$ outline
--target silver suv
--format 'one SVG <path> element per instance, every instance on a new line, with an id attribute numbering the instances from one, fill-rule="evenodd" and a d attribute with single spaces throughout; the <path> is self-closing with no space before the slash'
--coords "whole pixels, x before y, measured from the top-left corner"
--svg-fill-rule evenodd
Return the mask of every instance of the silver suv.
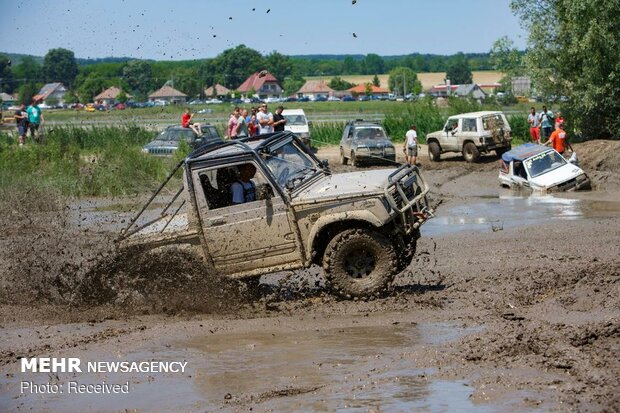
<path id="1" fill-rule="evenodd" d="M 179 164 L 170 177 L 180 168 L 184 173 L 184 184 L 159 216 L 154 219 L 137 215 L 123 232 L 120 241 L 125 248 L 153 249 L 165 246 L 182 244 L 193 246 L 204 258 L 209 274 L 217 274 L 236 279 L 251 279 L 270 272 L 303 268 L 315 264 L 323 265 L 330 287 L 344 297 L 366 297 L 380 294 L 389 287 L 394 277 L 411 262 L 420 233 L 419 228 L 433 215 L 427 201 L 428 188 L 416 167 L 404 165 L 396 169 L 373 170 L 332 175 L 325 161 L 321 161 L 290 131 L 225 142 L 211 148 L 198 149 Z M 173 206 L 176 201 L 187 205 L 187 213 L 177 214 L 182 209 Z M 153 212 L 148 206 L 158 192 L 141 211 Z"/>
<path id="2" fill-rule="evenodd" d="M 505 115 L 499 111 L 481 111 L 450 116 L 447 121 L 443 130 L 426 135 L 430 161 L 440 161 L 442 153 L 451 152 L 461 152 L 466 162 L 476 162 L 482 153 L 493 151 L 499 156 L 511 149 L 512 132 Z"/>
<path id="3" fill-rule="evenodd" d="M 357 166 L 362 164 L 395 163 L 395 148 L 382 126 L 376 123 L 359 119 L 357 120 L 348 122 L 345 127 L 340 143 L 340 155 L 342 164 L 345 165 L 350 161 L 353 166 Z"/>

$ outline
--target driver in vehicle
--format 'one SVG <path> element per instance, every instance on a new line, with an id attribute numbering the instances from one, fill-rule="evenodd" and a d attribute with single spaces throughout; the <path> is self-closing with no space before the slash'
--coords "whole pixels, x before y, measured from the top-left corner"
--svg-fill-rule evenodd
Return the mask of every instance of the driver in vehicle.
<path id="1" fill-rule="evenodd" d="M 235 182 L 231 185 L 232 202 L 234 205 L 239 204 L 256 201 L 256 186 L 252 180 L 256 173 L 256 167 L 252 164 L 249 163 L 239 166 L 239 180 Z"/>

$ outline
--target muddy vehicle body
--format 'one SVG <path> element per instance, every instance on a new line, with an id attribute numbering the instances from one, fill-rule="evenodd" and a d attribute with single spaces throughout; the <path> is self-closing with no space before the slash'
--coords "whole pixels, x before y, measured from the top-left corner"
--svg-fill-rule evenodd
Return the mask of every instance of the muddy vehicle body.
<path id="1" fill-rule="evenodd" d="M 498 111 L 479 111 L 451 116 L 446 122 L 443 130 L 428 134 L 426 138 L 428 145 L 429 157 L 431 161 L 440 161 L 441 154 L 451 152 L 460 152 L 467 162 L 477 162 L 481 153 L 487 153 L 493 150 L 499 156 L 511 149 L 512 132 L 509 124 L 504 114 Z"/>
<path id="2" fill-rule="evenodd" d="M 361 119 L 348 122 L 345 126 L 339 146 L 341 163 L 345 165 L 350 161 L 353 166 L 388 163 L 389 164 L 395 164 L 395 147 L 381 125 L 375 122 L 365 121 Z"/>
<path id="3" fill-rule="evenodd" d="M 171 156 L 178 148 L 183 140 L 193 149 L 206 145 L 210 146 L 223 142 L 215 126 L 208 124 L 201 124 L 201 135 L 197 137 L 192 129 L 184 127 L 180 125 L 173 125 L 169 126 L 157 135 L 154 140 L 144 145 L 143 152 L 149 154 L 157 156 Z"/>
<path id="4" fill-rule="evenodd" d="M 592 189 L 590 179 L 584 171 L 571 161 L 567 161 L 563 156 L 553 149 L 548 147 L 531 143 L 527 143 L 503 154 L 500 161 L 499 180 L 501 186 L 514 189 L 528 189 L 547 192 L 582 190 Z"/>
<path id="5" fill-rule="evenodd" d="M 319 161 L 296 135 L 286 131 L 223 143 L 215 147 L 196 150 L 176 167 L 183 170 L 183 185 L 158 217 L 139 226 L 138 219 L 150 201 L 123 232 L 119 241 L 122 247 L 149 249 L 183 244 L 195 247 L 203 257 L 208 272 L 235 279 L 253 279 L 270 272 L 303 268 L 315 264 L 322 265 L 331 288 L 344 297 L 362 297 L 380 294 L 389 287 L 395 275 L 410 263 L 420 234 L 419 227 L 433 215 L 427 200 L 428 187 L 416 167 L 404 165 L 399 168 L 339 174 L 332 174 L 324 161 Z M 247 193 L 243 186 L 244 203 L 233 203 L 233 186 L 242 184 L 239 173 L 245 173 L 248 164 L 256 170 Z M 180 206 L 172 213 L 172 204 L 180 198 L 187 206 L 187 214 L 178 214 Z"/>

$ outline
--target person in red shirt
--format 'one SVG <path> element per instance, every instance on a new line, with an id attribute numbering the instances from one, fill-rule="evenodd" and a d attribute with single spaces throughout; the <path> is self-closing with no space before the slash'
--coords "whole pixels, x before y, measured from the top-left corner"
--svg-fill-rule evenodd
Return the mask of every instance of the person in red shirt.
<path id="1" fill-rule="evenodd" d="M 185 110 L 184 114 L 182 116 L 182 124 L 183 128 L 189 128 L 193 130 L 197 137 L 202 135 L 201 130 L 201 125 L 198 123 L 192 123 L 191 120 L 193 118 L 193 114 L 191 114 L 190 109 L 188 106 Z"/>
<path id="2" fill-rule="evenodd" d="M 572 152 L 574 152 L 572 147 L 568 141 L 567 137 L 567 133 L 565 131 L 565 123 L 563 122 L 558 124 L 557 124 L 556 128 L 549 138 L 545 145 L 551 144 L 554 149 L 558 152 L 563 155 L 567 146 Z"/>

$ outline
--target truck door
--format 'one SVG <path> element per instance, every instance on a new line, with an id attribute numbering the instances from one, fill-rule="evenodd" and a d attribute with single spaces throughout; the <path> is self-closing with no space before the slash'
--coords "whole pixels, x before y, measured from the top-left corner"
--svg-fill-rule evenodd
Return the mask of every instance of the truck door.
<path id="1" fill-rule="evenodd" d="M 245 274 L 266 269 L 274 270 L 296 268 L 302 266 L 301 251 L 298 239 L 289 220 L 288 208 L 278 192 L 273 189 L 263 173 L 254 162 L 242 162 L 235 164 L 194 170 L 193 175 L 198 211 L 207 248 L 217 270 L 223 275 Z M 242 164 L 252 164 L 257 172 L 251 180 L 253 188 L 243 188 L 243 203 L 233 204 L 233 185 L 243 185 L 238 172 Z"/>

